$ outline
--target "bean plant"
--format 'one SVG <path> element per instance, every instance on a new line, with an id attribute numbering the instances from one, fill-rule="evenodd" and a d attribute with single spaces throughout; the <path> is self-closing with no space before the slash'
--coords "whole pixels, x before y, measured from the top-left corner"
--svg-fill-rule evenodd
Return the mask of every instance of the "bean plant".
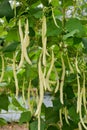
<path id="1" fill-rule="evenodd" d="M 0 0 L 0 111 L 4 109 L 7 111 L 12 103 L 16 110 L 21 110 L 21 115 L 19 121 L 20 124 L 27 123 L 30 130 L 87 130 L 87 91 L 86 87 L 87 83 L 87 37 L 87 0 Z M 49 94 L 52 102 L 52 106 L 46 106 L 44 103 L 44 95 Z M 7 123 L 4 119 L 0 119 L 0 124 L 3 125 Z M 18 101 L 19 97 L 22 97 L 22 104 Z"/>

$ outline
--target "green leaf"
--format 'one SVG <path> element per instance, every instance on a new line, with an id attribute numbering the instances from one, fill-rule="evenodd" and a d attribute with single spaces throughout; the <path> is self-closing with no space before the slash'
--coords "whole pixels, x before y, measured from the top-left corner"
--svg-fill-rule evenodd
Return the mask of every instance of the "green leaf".
<path id="1" fill-rule="evenodd" d="M 29 5 L 30 6 L 38 2 L 40 0 L 27 0 L 27 2 Z"/>
<path id="2" fill-rule="evenodd" d="M 46 119 L 45 117 L 46 121 L 46 124 L 54 123 L 58 122 L 59 118 L 58 113 L 58 111 L 54 111 L 53 107 L 47 107 L 45 110 L 45 115 Z"/>
<path id="3" fill-rule="evenodd" d="M 76 74 L 70 74 L 66 76 L 66 78 L 65 82 L 70 83 L 76 80 Z"/>
<path id="4" fill-rule="evenodd" d="M 78 124 L 77 124 L 74 122 L 70 120 L 69 122 L 69 126 L 66 122 L 67 121 L 63 121 L 63 125 L 62 130 L 76 130 L 77 127 L 78 129 Z"/>
<path id="5" fill-rule="evenodd" d="M 0 4 L 0 17 L 2 17 L 6 16 L 6 18 L 12 18 L 14 15 L 13 11 L 8 0 L 3 0 Z"/>
<path id="6" fill-rule="evenodd" d="M 72 86 L 68 85 L 67 85 L 65 89 L 65 93 L 66 93 L 68 99 L 71 99 L 75 97 L 75 95 L 73 91 Z"/>
<path id="7" fill-rule="evenodd" d="M 79 20 L 75 18 L 72 18 L 70 19 L 66 22 L 65 27 L 68 32 L 70 32 L 76 33 L 78 37 L 81 37 L 85 35 L 85 30 L 83 26 L 80 21 L 81 20 Z M 72 34 L 73 33 L 71 33 L 71 34 Z"/>
<path id="8" fill-rule="evenodd" d="M 41 18 L 42 17 L 42 13 L 43 13 L 41 8 L 31 8 L 30 13 L 36 18 Z"/>
<path id="9" fill-rule="evenodd" d="M 50 125 L 47 129 L 48 130 L 60 130 L 55 126 Z"/>
<path id="10" fill-rule="evenodd" d="M 29 29 L 29 32 L 30 30 L 29 34 L 32 38 L 33 37 L 35 36 L 35 32 L 31 26 Z"/>
<path id="11" fill-rule="evenodd" d="M 13 42 L 3 48 L 3 52 L 14 52 L 19 44 L 19 42 Z"/>
<path id="12" fill-rule="evenodd" d="M 38 130 L 38 121 L 36 120 L 30 123 L 30 127 L 29 130 Z M 39 130 L 45 130 L 45 124 L 43 120 L 42 119 L 40 123 L 42 123 L 40 125 L 41 129 Z"/>
<path id="13" fill-rule="evenodd" d="M 62 103 L 61 105 L 59 97 L 55 97 L 52 101 L 53 105 L 53 109 L 56 111 L 60 111 L 58 110 L 62 107 Z"/>
<path id="14" fill-rule="evenodd" d="M 0 126 L 3 126 L 7 124 L 6 120 L 5 120 L 2 118 L 0 118 Z"/>
<path id="15" fill-rule="evenodd" d="M 34 86 L 38 86 L 39 81 L 38 77 L 34 78 L 33 77 L 32 84 Z"/>
<path id="16" fill-rule="evenodd" d="M 71 6 L 72 5 L 73 7 L 73 1 L 71 0 L 61 0 L 63 1 L 60 0 L 63 7 Z"/>
<path id="17" fill-rule="evenodd" d="M 4 44 L 4 39 L 2 38 L 0 38 L 0 46 L 2 46 L 3 48 Z"/>
<path id="18" fill-rule="evenodd" d="M 85 52 L 87 53 L 87 38 L 82 38 L 82 44 L 83 42 Z"/>
<path id="19" fill-rule="evenodd" d="M 0 4 L 2 1 L 4 0 L 0 0 Z M 7 1 L 8 1 L 9 0 L 7 0 Z"/>
<path id="20" fill-rule="evenodd" d="M 41 1 L 44 6 L 48 6 L 49 4 L 48 0 L 41 0 Z"/>
<path id="21" fill-rule="evenodd" d="M 80 44 L 82 42 L 82 38 L 74 37 L 73 40 L 73 44 Z"/>
<path id="22" fill-rule="evenodd" d="M 25 74 L 27 79 L 33 79 L 37 77 L 37 69 L 34 67 L 28 64 L 26 64 L 26 69 Z"/>
<path id="23" fill-rule="evenodd" d="M 7 82 L 7 83 L 4 83 L 8 85 L 8 81 L 8 77 L 10 77 L 10 80 L 13 76 L 13 70 L 12 66 L 7 66 L 5 72 L 4 78 Z M 9 54 L 11 55 L 10 52 Z M 7 85 L 5 85 L 5 86 L 6 86 Z"/>
<path id="24" fill-rule="evenodd" d="M 48 19 L 51 21 L 49 22 L 47 22 L 47 36 L 58 36 L 60 33 L 61 35 L 62 29 L 61 27 L 57 28 L 52 19 Z M 61 26 L 61 24 L 59 20 L 58 21 L 58 25 Z"/>
<path id="25" fill-rule="evenodd" d="M 41 112 L 44 116 L 45 114 L 45 112 L 46 106 L 43 102 L 41 108 Z"/>
<path id="26" fill-rule="evenodd" d="M 69 107 L 69 111 L 68 109 L 69 113 L 70 119 L 74 121 L 76 123 L 80 122 L 79 121 L 79 115 L 78 115 L 74 106 L 73 105 L 70 109 Z"/>
<path id="27" fill-rule="evenodd" d="M 59 1 L 57 0 L 52 0 L 51 3 L 53 6 L 57 7 L 59 5 Z"/>
<path id="28" fill-rule="evenodd" d="M 19 120 L 20 124 L 27 122 L 29 122 L 31 118 L 31 112 L 29 111 L 24 111 L 26 112 L 22 112 L 21 115 L 21 116 Z"/>
<path id="29" fill-rule="evenodd" d="M 0 37 L 2 37 L 6 35 L 7 35 L 7 31 L 2 27 L 4 26 L 0 26 Z"/>
<path id="30" fill-rule="evenodd" d="M 77 33 L 78 33 L 80 32 L 76 29 L 72 31 L 63 36 L 63 40 L 65 40 L 70 37 L 72 37 Z"/>
<path id="31" fill-rule="evenodd" d="M 8 42 L 19 41 L 20 40 L 18 30 L 19 29 L 15 27 L 13 28 L 12 28 L 9 30 L 7 35 L 6 36 L 6 41 Z"/>
<path id="32" fill-rule="evenodd" d="M 0 109 L 3 109 L 7 111 L 8 110 L 8 106 L 10 102 L 9 101 L 8 96 L 4 94 L 1 94 L 0 97 Z"/>
<path id="33" fill-rule="evenodd" d="M 20 111 L 24 111 L 26 109 L 23 107 L 22 106 L 15 97 L 12 97 L 12 104 L 20 110 Z"/>

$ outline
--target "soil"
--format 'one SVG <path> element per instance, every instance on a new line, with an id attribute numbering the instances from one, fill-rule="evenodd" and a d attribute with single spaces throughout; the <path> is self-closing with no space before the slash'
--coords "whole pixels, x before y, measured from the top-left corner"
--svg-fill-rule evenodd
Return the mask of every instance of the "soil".
<path id="1" fill-rule="evenodd" d="M 28 127 L 28 125 L 26 124 L 18 125 L 20 124 L 8 124 L 4 126 L 0 126 L 0 130 L 29 130 Z"/>

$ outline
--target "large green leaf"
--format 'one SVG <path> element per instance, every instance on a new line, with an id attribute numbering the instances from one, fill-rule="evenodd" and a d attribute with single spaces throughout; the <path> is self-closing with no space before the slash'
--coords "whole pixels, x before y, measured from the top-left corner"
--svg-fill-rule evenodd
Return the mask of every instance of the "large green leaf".
<path id="1" fill-rule="evenodd" d="M 19 44 L 19 42 L 13 42 L 3 48 L 3 52 L 14 52 Z"/>
<path id="2" fill-rule="evenodd" d="M 56 111 L 52 108 L 54 107 L 47 107 L 45 110 L 45 116 L 46 124 L 54 123 L 58 122 L 59 118 L 58 113 L 58 111 Z"/>
<path id="3" fill-rule="evenodd" d="M 30 121 L 31 117 L 31 112 L 29 111 L 24 111 L 26 112 L 22 112 L 21 115 L 20 119 L 19 120 L 20 124 L 25 123 Z"/>
<path id="4" fill-rule="evenodd" d="M 53 21 L 53 19 L 49 19 L 49 21 L 47 23 L 47 36 L 59 36 L 57 35 L 61 34 L 62 30 L 61 26 L 61 22 L 58 20 L 57 20 L 59 27 L 60 28 L 57 28 Z"/>
<path id="5" fill-rule="evenodd" d="M 9 101 L 8 96 L 4 94 L 1 94 L 0 97 L 0 109 L 8 110 L 8 106 L 10 102 Z"/>
<path id="6" fill-rule="evenodd" d="M 70 37 L 72 37 L 76 34 L 80 32 L 76 29 L 72 31 L 63 36 L 64 41 L 65 40 Z"/>
<path id="7" fill-rule="evenodd" d="M 85 30 L 79 19 L 73 18 L 70 19 L 66 22 L 65 27 L 68 32 L 74 32 L 72 33 L 71 34 L 71 35 L 75 33 L 76 33 L 77 38 L 78 37 L 81 37 L 85 35 Z M 75 32 L 75 30 L 76 30 L 76 31 Z M 70 35 L 70 34 L 69 33 L 69 35 Z"/>
<path id="8" fill-rule="evenodd" d="M 37 6 L 36 8 L 30 8 L 29 12 L 32 16 L 34 16 L 34 18 L 32 17 L 30 19 L 29 21 L 30 21 L 30 23 L 31 25 L 36 23 L 34 23 L 35 19 L 37 19 L 42 17 L 43 12 L 42 12 L 42 8 L 38 8 Z M 34 19 L 34 18 L 36 18 Z M 31 22 L 32 21 L 32 22 Z M 30 26 L 31 27 L 31 26 Z M 33 26 L 32 27 L 33 27 Z M 34 28 L 33 28 L 34 29 Z"/>
<path id="9" fill-rule="evenodd" d="M 52 101 L 53 105 L 53 109 L 56 111 L 60 111 L 58 110 L 62 107 L 62 103 L 61 105 L 59 97 L 55 97 Z"/>
<path id="10" fill-rule="evenodd" d="M 12 40 L 12 42 L 15 41 L 19 41 L 20 40 L 18 30 L 19 29 L 15 27 L 13 28 L 12 28 L 9 30 L 7 35 L 6 36 L 6 40 L 7 42 L 11 42 Z"/>
<path id="11" fill-rule="evenodd" d="M 70 119 L 71 119 L 76 123 L 80 122 L 79 121 L 79 115 L 78 115 L 74 106 L 73 106 L 69 109 L 69 113 Z"/>
<path id="12" fill-rule="evenodd" d="M 65 93 L 66 93 L 68 99 L 71 99 L 75 97 L 75 94 L 74 94 L 72 86 L 68 85 L 67 85 L 65 89 Z"/>
<path id="13" fill-rule="evenodd" d="M 65 120 L 63 123 L 63 125 L 62 130 L 76 130 L 78 128 L 78 124 L 74 123 L 73 121 L 69 121 L 69 126 L 66 122 Z"/>
<path id="14" fill-rule="evenodd" d="M 29 126 L 29 130 L 38 130 L 38 121 L 36 120 L 32 122 L 31 122 Z M 45 130 L 45 124 L 43 120 L 41 120 L 40 124 L 41 122 L 40 126 L 41 130 Z"/>
<path id="15" fill-rule="evenodd" d="M 25 109 L 14 96 L 12 99 L 12 103 L 16 108 L 17 106 L 18 110 L 22 111 L 26 110 Z"/>
<path id="16" fill-rule="evenodd" d="M 13 17 L 14 15 L 13 11 L 8 0 L 3 0 L 0 4 L 0 17 L 4 17 L 4 16 L 8 19 Z"/>
<path id="17" fill-rule="evenodd" d="M 7 124 L 6 120 L 5 120 L 2 118 L 0 118 L 0 126 L 3 126 Z"/>

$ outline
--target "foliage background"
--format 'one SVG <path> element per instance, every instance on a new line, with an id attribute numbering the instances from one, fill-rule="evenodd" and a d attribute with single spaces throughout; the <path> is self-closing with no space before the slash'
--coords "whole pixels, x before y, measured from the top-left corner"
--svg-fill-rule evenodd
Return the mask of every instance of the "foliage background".
<path id="1" fill-rule="evenodd" d="M 54 84 L 50 84 L 51 91 L 49 93 L 51 94 L 52 98 L 53 107 L 46 107 L 43 103 L 41 109 L 41 130 L 60 130 L 58 129 L 67 130 L 73 130 L 82 127 L 82 129 L 86 129 L 82 123 L 79 112 L 77 113 L 78 88 L 77 74 L 80 82 L 80 92 L 82 91 L 84 82 L 84 72 L 85 74 L 85 90 L 86 88 L 87 63 L 87 57 L 86 59 L 87 53 L 87 4 L 86 0 L 27 0 L 15 0 L 11 1 L 7 0 L 0 0 L 0 55 L 3 55 L 5 64 L 4 69 L 4 75 L 2 81 L 0 81 L 0 92 L 1 90 L 0 99 L 0 110 L 4 109 L 4 110 L 8 111 L 9 104 L 14 104 L 15 109 L 21 110 L 23 113 L 21 114 L 20 123 L 29 122 L 29 126 L 30 130 L 35 130 L 39 128 L 37 124 L 38 118 L 34 116 L 35 111 L 37 107 L 37 100 L 36 102 L 37 92 L 39 95 L 39 83 L 38 66 L 39 58 L 43 48 L 42 41 L 42 28 L 43 16 L 47 17 L 46 18 L 47 29 L 46 34 L 47 40 L 47 44 L 46 48 L 49 55 L 46 55 L 46 63 L 47 61 L 46 69 L 47 73 L 49 70 L 52 58 L 52 50 L 54 54 L 54 64 L 50 75 L 50 79 L 56 83 Z M 16 57 L 16 66 L 18 66 L 20 60 L 21 54 L 21 50 L 20 37 L 18 28 L 19 24 L 19 19 L 21 19 L 23 32 L 25 24 L 27 18 L 29 22 L 29 30 L 30 44 L 27 48 L 27 52 L 32 62 L 32 65 L 29 65 L 25 60 L 22 67 L 20 70 L 16 70 L 16 74 L 18 79 L 19 91 L 19 95 L 22 94 L 24 102 L 28 97 L 29 93 L 28 92 L 29 87 L 28 86 L 29 82 L 31 82 L 33 92 L 31 94 L 33 97 L 30 103 L 31 104 L 32 112 L 28 109 L 24 108 L 18 101 L 15 97 L 15 82 L 13 74 L 13 70 L 12 66 L 13 62 L 13 53 Z M 63 94 L 64 104 L 61 103 L 60 96 L 60 88 L 55 94 L 55 90 L 58 80 L 61 85 L 62 80 L 61 79 L 63 69 L 61 59 L 61 52 L 62 54 L 65 66 L 65 73 L 63 89 Z M 87 111 L 85 108 L 84 101 L 82 101 L 82 108 L 81 110 L 84 122 L 87 123 Z M 2 72 L 2 58 L 0 58 L 0 75 Z M 41 62 L 42 70 L 44 71 L 45 66 Z M 2 119 L 0 120 L 1 124 L 7 123 Z M 66 120 L 65 112 L 66 108 L 68 116 Z M 9 97 L 11 97 L 13 101 L 9 101 Z M 61 110 L 61 115 L 59 114 Z M 86 100 L 86 93 L 85 98 Z M 48 92 L 48 90 L 45 91 Z M 76 66 L 77 63 L 77 68 Z M 72 66 L 72 71 L 71 69 Z"/>

